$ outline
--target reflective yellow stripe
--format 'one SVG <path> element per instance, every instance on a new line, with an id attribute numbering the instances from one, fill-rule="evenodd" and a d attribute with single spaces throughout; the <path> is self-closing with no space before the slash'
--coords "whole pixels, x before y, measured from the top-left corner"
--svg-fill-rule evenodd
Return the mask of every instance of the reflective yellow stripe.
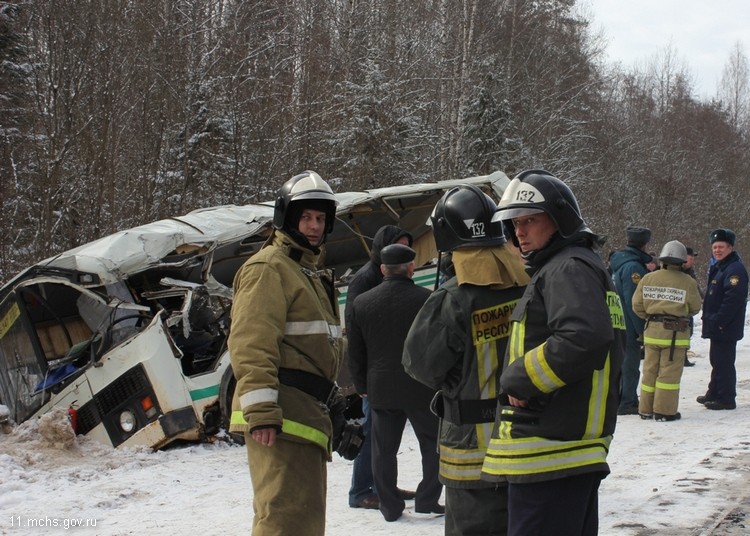
<path id="1" fill-rule="evenodd" d="M 242 425 L 247 426 L 247 422 L 244 418 L 243 412 L 239 410 L 231 411 L 230 420 L 230 425 Z"/>
<path id="2" fill-rule="evenodd" d="M 525 312 L 521 321 L 512 323 L 511 330 L 511 334 L 509 344 L 510 349 L 509 354 L 509 363 L 513 362 L 524 355 L 525 324 L 526 315 Z"/>
<path id="3" fill-rule="evenodd" d="M 650 393 L 654 393 L 656 391 L 655 390 L 654 386 L 647 385 L 645 384 L 641 384 L 641 389 L 642 391 Z"/>
<path id="4" fill-rule="evenodd" d="M 439 449 L 440 453 L 440 475 L 445 478 L 456 481 L 476 481 L 480 479 L 485 453 L 485 449 L 456 449 L 440 445 Z"/>
<path id="5" fill-rule="evenodd" d="M 306 439 L 309 441 L 319 445 L 324 449 L 329 452 L 329 437 L 323 432 L 310 426 L 294 421 L 283 419 L 282 424 L 282 432 L 291 435 Z M 231 413 L 230 420 L 230 427 L 247 427 L 247 423 L 241 410 L 236 410 Z M 240 431 L 236 429 L 231 431 Z"/>
<path id="6" fill-rule="evenodd" d="M 499 360 L 502 356 L 498 356 L 496 343 L 482 344 L 476 348 L 477 363 L 476 366 L 477 372 L 478 388 L 480 392 L 480 398 L 484 400 L 496 399 L 498 390 L 497 379 L 497 371 L 500 366 Z M 477 442 L 479 447 L 483 449 L 487 447 L 492 431 L 493 423 L 480 423 L 476 425 Z"/>
<path id="7" fill-rule="evenodd" d="M 297 422 L 283 419 L 282 428 L 282 432 L 306 439 L 321 446 L 324 449 L 330 452 L 329 445 L 329 439 L 327 435 L 321 431 L 310 426 Z"/>
<path id="8" fill-rule="evenodd" d="M 604 367 L 600 370 L 595 370 L 592 376 L 592 382 L 591 391 L 588 408 L 588 413 L 585 432 L 583 437 L 591 439 L 600 437 L 603 432 L 605 422 L 606 410 L 606 404 L 610 386 L 609 382 L 611 361 L 608 354 Z"/>
<path id="9" fill-rule="evenodd" d="M 528 475 L 545 473 L 598 464 L 605 463 L 612 436 L 602 438 L 574 441 L 554 441 L 536 437 L 521 439 L 502 440 L 493 438 L 488 449 L 484 464 L 483 471 L 489 474 L 501 476 Z"/>
<path id="10" fill-rule="evenodd" d="M 657 381 L 655 385 L 655 388 L 665 390 L 670 390 L 675 391 L 679 390 L 680 384 L 678 383 L 666 383 L 658 381 Z"/>
<path id="11" fill-rule="evenodd" d="M 524 355 L 524 367 L 529 378 L 537 389 L 544 393 L 549 393 L 565 386 L 565 384 L 553 371 L 546 359 L 545 351 L 546 345 L 546 340 L 543 344 L 533 349 Z"/>
<path id="12" fill-rule="evenodd" d="M 672 345 L 672 338 L 665 339 L 661 339 L 647 336 L 644 336 L 644 343 L 647 344 L 657 346 L 664 346 L 668 347 Z M 690 339 L 675 338 L 675 347 L 690 347 Z"/>

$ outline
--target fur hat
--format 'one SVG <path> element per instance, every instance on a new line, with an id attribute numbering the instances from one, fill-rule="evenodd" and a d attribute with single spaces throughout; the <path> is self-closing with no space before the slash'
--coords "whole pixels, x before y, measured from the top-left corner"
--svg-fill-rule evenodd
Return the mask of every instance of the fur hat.
<path id="1" fill-rule="evenodd" d="M 626 228 L 627 242 L 627 246 L 632 246 L 637 248 L 641 248 L 649 242 L 651 238 L 651 230 L 645 227 L 629 226 Z"/>
<path id="2" fill-rule="evenodd" d="M 732 248 L 735 244 L 736 237 L 735 233 L 731 230 L 726 228 L 720 228 L 711 232 L 710 237 L 710 245 L 717 241 L 722 241 L 728 243 Z"/>

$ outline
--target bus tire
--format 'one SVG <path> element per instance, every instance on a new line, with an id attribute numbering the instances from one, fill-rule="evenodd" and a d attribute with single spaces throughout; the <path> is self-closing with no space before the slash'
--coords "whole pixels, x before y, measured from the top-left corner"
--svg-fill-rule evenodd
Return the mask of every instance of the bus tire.
<path id="1" fill-rule="evenodd" d="M 220 386 L 220 395 L 219 397 L 222 422 L 222 426 L 226 431 L 229 437 L 232 442 L 241 445 L 245 445 L 245 439 L 244 434 L 230 431 L 230 424 L 232 409 L 232 402 L 236 385 L 236 381 L 234 377 L 233 371 L 230 364 L 223 374 Z"/>

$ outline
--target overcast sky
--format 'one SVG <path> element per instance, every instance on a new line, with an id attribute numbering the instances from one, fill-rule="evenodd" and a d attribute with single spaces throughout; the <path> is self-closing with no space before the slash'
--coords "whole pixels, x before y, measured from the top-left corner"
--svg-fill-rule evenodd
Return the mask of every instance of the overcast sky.
<path id="1" fill-rule="evenodd" d="M 606 49 L 609 60 L 622 63 L 624 67 L 643 66 L 671 44 L 677 53 L 677 57 L 688 69 L 692 76 L 697 97 L 714 97 L 724 68 L 736 42 L 741 43 L 746 55 L 750 49 L 750 0 L 579 0 L 579 4 L 592 18 L 592 31 L 603 30 L 607 44 Z"/>

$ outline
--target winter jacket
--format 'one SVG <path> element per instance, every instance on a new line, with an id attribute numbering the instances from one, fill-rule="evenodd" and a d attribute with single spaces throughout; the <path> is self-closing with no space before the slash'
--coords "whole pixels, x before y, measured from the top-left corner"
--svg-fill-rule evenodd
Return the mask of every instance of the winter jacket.
<path id="1" fill-rule="evenodd" d="M 432 293 L 413 323 L 404 347 L 403 364 L 406 372 L 419 381 L 441 392 L 436 404 L 441 419 L 439 440 L 440 468 L 439 478 L 444 485 L 456 488 L 494 487 L 496 483 L 481 481 L 481 471 L 495 418 L 498 390 L 497 379 L 501 370 L 510 331 L 510 316 L 529 279 L 517 255 L 505 246 L 477 250 L 477 254 L 492 257 L 488 260 L 502 270 L 485 270 L 475 278 L 465 277 L 461 259 L 463 250 L 455 255 L 459 266 L 458 274 Z M 471 258 L 472 269 L 482 265 Z"/>
<path id="2" fill-rule="evenodd" d="M 348 335 L 348 363 L 351 376 L 358 394 L 367 395 L 371 409 L 406 409 L 420 406 L 427 408 L 434 394 L 433 390 L 418 382 L 406 374 L 401 363 L 404 342 L 410 327 L 419 310 L 430 295 L 430 291 L 415 284 L 409 276 L 386 276 L 380 285 L 358 296 L 353 305 L 351 326 Z"/>
<path id="3" fill-rule="evenodd" d="M 748 274 L 738 254 L 734 251 L 721 261 L 713 264 L 709 269 L 707 289 L 703 305 L 703 315 L 702 338 L 714 339 L 720 341 L 737 341 L 743 339 L 748 288 Z"/>
<path id="4" fill-rule="evenodd" d="M 394 225 L 387 225 L 380 228 L 376 233 L 373 239 L 371 250 L 370 260 L 357 271 L 349 283 L 347 290 L 345 309 L 345 322 L 344 326 L 348 329 L 351 318 L 352 305 L 357 296 L 375 287 L 381 283 L 383 279 L 383 275 L 380 268 L 381 264 L 380 251 L 386 246 L 394 243 L 402 237 L 408 237 L 411 244 L 411 235 L 407 232 Z"/>
<path id="5" fill-rule="evenodd" d="M 328 273 L 317 269 L 318 254 L 299 246 L 287 233 L 275 231 L 270 245 L 265 246 L 245 263 L 235 276 L 231 329 L 228 343 L 233 371 L 236 379 L 235 406 L 232 417 L 232 431 L 238 431 L 246 425 L 250 429 L 273 427 L 283 432 L 281 437 L 289 440 L 316 444 L 330 454 L 331 420 L 323 403 L 308 393 L 279 381 L 279 369 L 288 369 L 310 373 L 323 381 L 335 382 L 341 361 L 341 330 Z"/>
<path id="6" fill-rule="evenodd" d="M 629 246 L 616 252 L 610 257 L 610 267 L 612 271 L 614 284 L 621 301 L 625 316 L 626 329 L 638 335 L 643 334 L 645 321 L 636 315 L 632 308 L 632 298 L 638 284 L 643 277 L 650 272 L 645 265 L 652 260 L 651 255 L 635 247 Z"/>
<path id="7" fill-rule="evenodd" d="M 485 460 L 483 476 L 489 479 L 505 478 L 512 483 L 539 482 L 590 472 L 609 473 L 606 460 L 616 423 L 624 334 L 623 312 L 610 277 L 599 256 L 588 247 L 589 240 L 580 245 L 575 236 L 565 240 L 559 238 L 528 260 L 532 278 L 511 318 L 512 324 L 506 364 L 500 379 L 501 392 L 528 402 L 527 409 L 503 404 L 499 409 L 496 425 Z"/>
<path id="8" fill-rule="evenodd" d="M 663 269 L 649 273 L 640 281 L 633 296 L 632 310 L 641 318 L 648 321 L 644 333 L 644 345 L 669 346 L 674 342 L 675 347 L 689 348 L 690 344 L 690 326 L 689 319 L 701 309 L 701 300 L 697 282 L 689 275 L 681 271 L 680 267 L 675 265 L 668 265 Z M 683 329 L 677 330 L 669 329 L 660 316 L 674 317 L 685 320 Z"/>

